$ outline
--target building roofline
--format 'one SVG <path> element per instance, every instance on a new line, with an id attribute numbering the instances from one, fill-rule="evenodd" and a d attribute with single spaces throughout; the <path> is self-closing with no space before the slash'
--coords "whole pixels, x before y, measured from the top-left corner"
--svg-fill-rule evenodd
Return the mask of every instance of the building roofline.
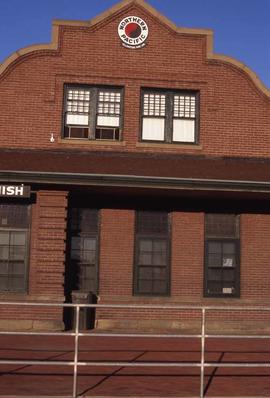
<path id="1" fill-rule="evenodd" d="M 159 189 L 182 190 L 235 192 L 270 193 L 270 182 L 262 181 L 252 181 L 232 180 L 214 179 L 192 178 L 155 177 L 151 176 L 122 175 L 110 174 L 74 173 L 44 172 L 20 171 L 0 171 L 0 179 L 2 182 L 15 183 L 13 182 L 43 184 L 87 186 L 120 187 L 129 187 Z"/>
<path id="2" fill-rule="evenodd" d="M 264 94 L 270 98 L 270 89 L 268 89 L 256 74 L 245 64 L 231 57 L 213 53 L 213 31 L 209 29 L 203 29 L 179 27 L 143 0 L 123 0 L 116 4 L 109 9 L 88 21 L 62 20 L 54 20 L 52 26 L 52 43 L 32 45 L 18 50 L 6 58 L 2 64 L 0 64 L 0 76 L 8 67 L 10 65 L 20 57 L 37 51 L 54 51 L 58 50 L 59 34 L 59 28 L 64 25 L 69 26 L 85 27 L 89 28 L 94 26 L 127 8 L 132 5 L 138 5 L 165 25 L 176 33 L 178 34 L 197 35 L 206 36 L 207 42 L 207 47 L 206 56 L 208 60 L 213 60 L 231 65 L 238 68 L 248 75 L 258 89 L 260 89 Z"/>

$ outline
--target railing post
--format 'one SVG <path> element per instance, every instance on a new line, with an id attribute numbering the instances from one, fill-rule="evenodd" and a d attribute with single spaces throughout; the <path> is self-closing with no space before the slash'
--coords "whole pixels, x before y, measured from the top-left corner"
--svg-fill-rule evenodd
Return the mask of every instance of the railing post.
<path id="1" fill-rule="evenodd" d="M 205 352 L 205 329 L 206 313 L 206 309 L 202 307 L 201 331 L 201 365 L 200 370 L 201 368 L 200 375 L 200 398 L 204 398 L 204 372 Z"/>
<path id="2" fill-rule="evenodd" d="M 77 398 L 77 394 L 78 374 L 78 361 L 79 341 L 79 322 L 80 308 L 77 304 L 75 308 L 74 306 L 74 310 L 76 310 L 75 323 L 75 334 L 74 353 L 74 359 L 73 378 L 73 398 Z"/>

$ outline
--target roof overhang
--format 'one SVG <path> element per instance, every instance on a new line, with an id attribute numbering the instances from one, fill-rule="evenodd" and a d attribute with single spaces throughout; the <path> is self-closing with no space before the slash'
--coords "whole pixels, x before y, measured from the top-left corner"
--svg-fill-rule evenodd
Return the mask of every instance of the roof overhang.
<path id="1" fill-rule="evenodd" d="M 161 190 L 192 190 L 237 192 L 270 193 L 270 182 L 260 181 L 227 180 L 217 179 L 183 178 L 162 177 L 127 175 L 101 174 L 75 173 L 44 172 L 24 171 L 7 171 L 0 171 L 0 181 L 7 183 L 13 183 L 15 182 L 29 184 L 48 184 L 64 186 L 74 186 L 89 187 L 93 186 L 112 187 L 119 187 L 146 188 Z"/>

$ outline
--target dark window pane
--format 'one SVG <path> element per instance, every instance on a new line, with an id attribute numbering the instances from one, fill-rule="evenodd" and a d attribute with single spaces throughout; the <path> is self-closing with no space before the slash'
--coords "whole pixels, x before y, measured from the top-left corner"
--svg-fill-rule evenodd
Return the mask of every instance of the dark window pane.
<path id="1" fill-rule="evenodd" d="M 0 261 L 0 275 L 6 275 L 8 274 L 8 270 L 9 266 L 8 262 L 4 261 Z"/>
<path id="2" fill-rule="evenodd" d="M 24 260 L 25 256 L 25 247 L 23 246 L 12 246 L 14 247 L 10 247 L 10 253 L 9 257 L 11 261 L 16 260 Z"/>
<path id="3" fill-rule="evenodd" d="M 167 285 L 166 281 L 154 281 L 153 284 L 153 293 L 158 294 L 165 294 L 167 290 Z"/>
<path id="4" fill-rule="evenodd" d="M 26 236 L 25 232 L 11 232 L 10 237 L 10 245 L 19 246 L 24 246 L 26 242 Z"/>
<path id="5" fill-rule="evenodd" d="M 239 234 L 239 228 L 238 217 L 234 215 L 230 214 L 206 214 L 206 235 L 209 239 L 209 237 L 234 238 L 238 238 Z"/>
<path id="6" fill-rule="evenodd" d="M 65 137 L 68 138 L 74 138 L 83 139 L 87 139 L 89 134 L 89 130 L 88 127 L 66 127 L 65 130 Z"/>
<path id="7" fill-rule="evenodd" d="M 8 260 L 9 258 L 9 247 L 7 246 L 0 246 L 0 260 Z"/>
<path id="8" fill-rule="evenodd" d="M 81 248 L 81 242 L 82 238 L 78 237 L 72 237 L 71 244 L 71 248 L 75 250 L 80 250 Z"/>
<path id="9" fill-rule="evenodd" d="M 19 275 L 21 275 L 23 278 L 24 272 L 24 262 L 12 262 L 14 263 L 9 263 L 10 270 L 10 274 L 18 276 Z"/>
<path id="10" fill-rule="evenodd" d="M 154 253 L 153 256 L 153 262 L 152 260 L 153 265 L 166 265 L 167 259 L 166 253 Z"/>
<path id="11" fill-rule="evenodd" d="M 119 140 L 120 135 L 119 132 L 119 128 L 96 128 L 96 132 L 95 137 L 97 139 L 103 140 L 101 139 L 108 140 Z"/>
<path id="12" fill-rule="evenodd" d="M 139 279 L 145 279 L 150 280 L 152 279 L 152 275 L 153 271 L 152 267 L 140 267 L 139 272 Z"/>
<path id="13" fill-rule="evenodd" d="M 211 281 L 222 281 L 222 269 L 208 269 L 208 280 Z"/>
<path id="14" fill-rule="evenodd" d="M 223 268 L 223 281 L 226 282 L 230 282 L 234 283 L 235 279 L 235 270 L 233 269 L 228 269 L 224 270 Z"/>
<path id="15" fill-rule="evenodd" d="M 0 205 L 0 227 L 3 228 L 28 228 L 29 224 L 29 210 L 28 206 L 24 205 Z"/>
<path id="16" fill-rule="evenodd" d="M 139 248 L 140 252 L 152 252 L 153 246 L 153 241 L 149 239 L 144 239 L 139 241 Z"/>
<path id="17" fill-rule="evenodd" d="M 22 277 L 16 277 L 9 278 L 9 289 L 12 290 L 16 291 L 19 290 L 24 290 L 24 278 Z"/>
<path id="18" fill-rule="evenodd" d="M 210 267 L 221 267 L 222 265 L 222 258 L 221 254 L 208 254 L 208 260 L 207 265 Z"/>
<path id="19" fill-rule="evenodd" d="M 157 240 L 157 239 L 153 241 L 153 250 L 155 253 L 166 254 L 167 248 L 167 242 L 164 240 Z"/>
<path id="20" fill-rule="evenodd" d="M 94 264 L 95 262 L 96 252 L 94 251 L 83 251 L 82 256 L 81 254 L 81 258 L 82 262 L 90 264 Z"/>
<path id="21" fill-rule="evenodd" d="M 165 280 L 167 276 L 166 272 L 166 268 L 164 267 L 155 267 L 157 268 L 153 268 L 153 279 Z"/>
<path id="22" fill-rule="evenodd" d="M 139 289 L 138 289 L 140 293 L 145 294 L 151 294 L 152 292 L 152 281 L 142 280 L 140 280 L 139 283 Z"/>
<path id="23" fill-rule="evenodd" d="M 80 260 L 81 258 L 81 251 L 77 250 L 72 250 L 71 253 L 71 259 L 74 260 Z"/>
<path id="24" fill-rule="evenodd" d="M 0 275 L 0 290 L 4 291 L 7 290 L 8 290 L 8 277 L 6 276 Z"/>
<path id="25" fill-rule="evenodd" d="M 224 242 L 223 245 L 223 253 L 226 254 L 234 254 L 235 252 L 235 243 L 233 242 Z"/>
<path id="26" fill-rule="evenodd" d="M 10 236 L 9 232 L 3 231 L 1 231 L 0 234 L 0 243 L 1 247 L 3 245 L 9 245 L 9 234 Z"/>
<path id="27" fill-rule="evenodd" d="M 138 264 L 141 265 L 152 265 L 152 254 L 150 253 L 141 253 L 139 256 Z"/>
<path id="28" fill-rule="evenodd" d="M 159 212 L 155 212 L 141 211 L 136 214 L 138 214 L 137 219 L 137 233 L 140 234 L 155 234 L 159 235 L 160 234 L 167 235 L 168 229 L 168 215 L 167 213 Z"/>
<path id="29" fill-rule="evenodd" d="M 208 293 L 215 294 L 221 294 L 222 292 L 222 283 L 220 282 L 209 281 L 208 284 Z"/>
<path id="30" fill-rule="evenodd" d="M 77 231 L 77 233 L 82 232 L 85 234 L 87 233 L 91 233 L 96 234 L 98 231 L 98 210 L 94 209 L 80 208 L 73 208 L 71 212 L 71 228 L 73 231 Z"/>
<path id="31" fill-rule="evenodd" d="M 213 254 L 221 254 L 222 250 L 222 243 L 220 242 L 210 242 L 212 241 L 208 242 L 208 253 Z"/>
<path id="32" fill-rule="evenodd" d="M 83 249 L 86 250 L 95 250 L 96 248 L 96 238 L 85 238 L 83 244 Z"/>

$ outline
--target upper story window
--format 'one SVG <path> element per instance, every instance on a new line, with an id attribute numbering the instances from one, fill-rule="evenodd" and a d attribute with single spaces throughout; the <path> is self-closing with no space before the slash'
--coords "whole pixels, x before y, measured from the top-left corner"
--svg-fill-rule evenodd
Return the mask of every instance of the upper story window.
<path id="1" fill-rule="evenodd" d="M 205 295 L 211 297 L 239 297 L 240 291 L 240 271 L 239 216 L 232 214 L 207 214 L 205 218 Z"/>
<path id="2" fill-rule="evenodd" d="M 178 91 L 169 91 L 143 90 L 142 95 L 142 118 L 141 139 L 144 141 L 153 141 L 171 143 L 196 143 L 198 139 L 198 94 L 194 92 Z"/>
<path id="3" fill-rule="evenodd" d="M 118 88 L 77 86 L 67 86 L 65 93 L 65 104 L 64 127 L 64 138 L 74 139 L 105 140 L 112 140 L 119 141 L 121 138 L 122 112 L 122 89 Z"/>

